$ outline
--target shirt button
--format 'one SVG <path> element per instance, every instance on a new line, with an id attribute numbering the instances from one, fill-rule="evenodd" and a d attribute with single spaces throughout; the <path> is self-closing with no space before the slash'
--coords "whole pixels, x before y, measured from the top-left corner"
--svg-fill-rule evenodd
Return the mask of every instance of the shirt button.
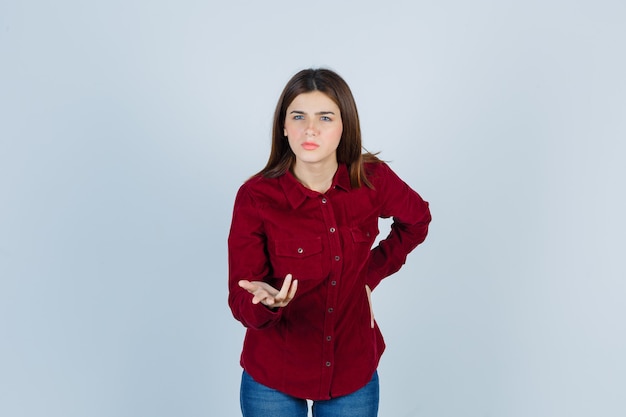
<path id="1" fill-rule="evenodd" d="M 340 257 L 338 256 L 336 256 L 334 257 L 335 261 L 339 261 L 340 259 Z"/>
<path id="2" fill-rule="evenodd" d="M 333 227 L 332 227 L 329 229 L 331 233 L 333 233 L 337 230 Z"/>
<path id="3" fill-rule="evenodd" d="M 328 309 L 328 312 L 331 313 L 335 310 L 331 307 L 331 308 Z"/>
<path id="4" fill-rule="evenodd" d="M 327 201 L 327 199 L 326 198 L 322 198 L 321 202 L 325 204 Z"/>
<path id="5" fill-rule="evenodd" d="M 332 282 L 331 280 L 331 285 L 334 286 L 336 286 L 337 283 L 334 279 Z"/>
<path id="6" fill-rule="evenodd" d="M 327 366 L 325 367 L 330 367 L 331 366 L 331 362 L 327 361 L 325 365 Z"/>
<path id="7" fill-rule="evenodd" d="M 301 254 L 301 252 L 302 254 L 304 250 L 303 249 L 303 248 L 299 248 L 298 247 L 297 252 Z"/>
<path id="8" fill-rule="evenodd" d="M 331 336 L 327 336 L 326 339 L 327 341 L 331 341 L 332 339 L 332 337 Z"/>

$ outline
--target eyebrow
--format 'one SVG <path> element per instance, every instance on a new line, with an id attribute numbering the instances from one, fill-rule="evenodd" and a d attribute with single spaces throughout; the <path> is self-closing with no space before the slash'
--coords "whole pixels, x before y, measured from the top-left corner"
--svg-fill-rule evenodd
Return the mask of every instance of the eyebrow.
<path id="1" fill-rule="evenodd" d="M 335 113 L 331 111 L 321 111 L 314 114 L 317 115 L 325 115 L 330 114 L 335 115 Z M 303 111 L 298 110 L 294 110 L 289 113 L 291 114 L 307 114 Z"/>

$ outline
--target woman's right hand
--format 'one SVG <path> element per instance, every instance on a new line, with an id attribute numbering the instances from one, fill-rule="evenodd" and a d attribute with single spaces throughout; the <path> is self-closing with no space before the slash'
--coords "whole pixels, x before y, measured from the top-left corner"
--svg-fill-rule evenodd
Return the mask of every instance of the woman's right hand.
<path id="1" fill-rule="evenodd" d="M 238 283 L 240 287 L 246 290 L 251 294 L 253 294 L 252 303 L 255 304 L 261 303 L 270 308 L 285 307 L 294 298 L 298 284 L 298 280 L 292 280 L 292 274 L 287 274 L 280 290 L 276 289 L 267 283 L 262 281 L 256 281 L 240 280 Z"/>

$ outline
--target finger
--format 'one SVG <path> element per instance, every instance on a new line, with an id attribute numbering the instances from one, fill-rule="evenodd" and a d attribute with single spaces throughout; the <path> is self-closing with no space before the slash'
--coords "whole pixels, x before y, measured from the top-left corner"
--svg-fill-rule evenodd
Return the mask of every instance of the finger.
<path id="1" fill-rule="evenodd" d="M 294 297 L 297 289 L 298 284 L 298 280 L 293 280 L 291 286 L 287 295 L 285 298 L 280 300 L 276 299 L 275 302 L 275 306 L 279 307 L 283 307 L 287 306 Z"/>
<path id="2" fill-rule="evenodd" d="M 238 283 L 238 284 L 241 288 L 245 289 L 250 292 L 252 292 L 258 287 L 250 282 L 251 281 L 245 280 L 240 280 Z"/>
<path id="3" fill-rule="evenodd" d="M 367 284 L 365 287 L 369 306 L 370 310 L 370 323 L 372 330 L 375 326 L 375 320 L 372 300 L 371 291 L 370 287 Z"/>
<path id="4" fill-rule="evenodd" d="M 287 302 L 291 301 L 294 297 L 297 290 L 298 284 L 298 280 L 295 280 L 293 281 L 286 300 Z"/>
<path id="5" fill-rule="evenodd" d="M 292 281 L 292 276 L 291 274 L 287 274 L 284 281 L 280 291 L 279 292 L 276 296 L 277 301 L 278 300 L 284 300 L 288 296 Z"/>
<path id="6" fill-rule="evenodd" d="M 253 304 L 257 304 L 262 303 L 266 305 L 271 305 L 274 303 L 274 299 L 265 291 L 261 290 L 256 293 L 255 293 L 253 298 L 252 301 Z"/>

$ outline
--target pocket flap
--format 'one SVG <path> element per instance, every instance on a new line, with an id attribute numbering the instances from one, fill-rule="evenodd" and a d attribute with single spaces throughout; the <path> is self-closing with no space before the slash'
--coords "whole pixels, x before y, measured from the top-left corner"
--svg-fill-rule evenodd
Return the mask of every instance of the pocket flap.
<path id="1" fill-rule="evenodd" d="M 354 243 L 355 242 L 370 242 L 374 240 L 375 236 L 371 235 L 373 234 L 367 230 L 353 229 L 351 231 Z"/>
<path id="2" fill-rule="evenodd" d="M 305 239 L 283 240 L 275 242 L 275 250 L 277 255 L 296 258 L 304 258 L 322 252 L 322 246 L 321 237 L 311 239 Z"/>

